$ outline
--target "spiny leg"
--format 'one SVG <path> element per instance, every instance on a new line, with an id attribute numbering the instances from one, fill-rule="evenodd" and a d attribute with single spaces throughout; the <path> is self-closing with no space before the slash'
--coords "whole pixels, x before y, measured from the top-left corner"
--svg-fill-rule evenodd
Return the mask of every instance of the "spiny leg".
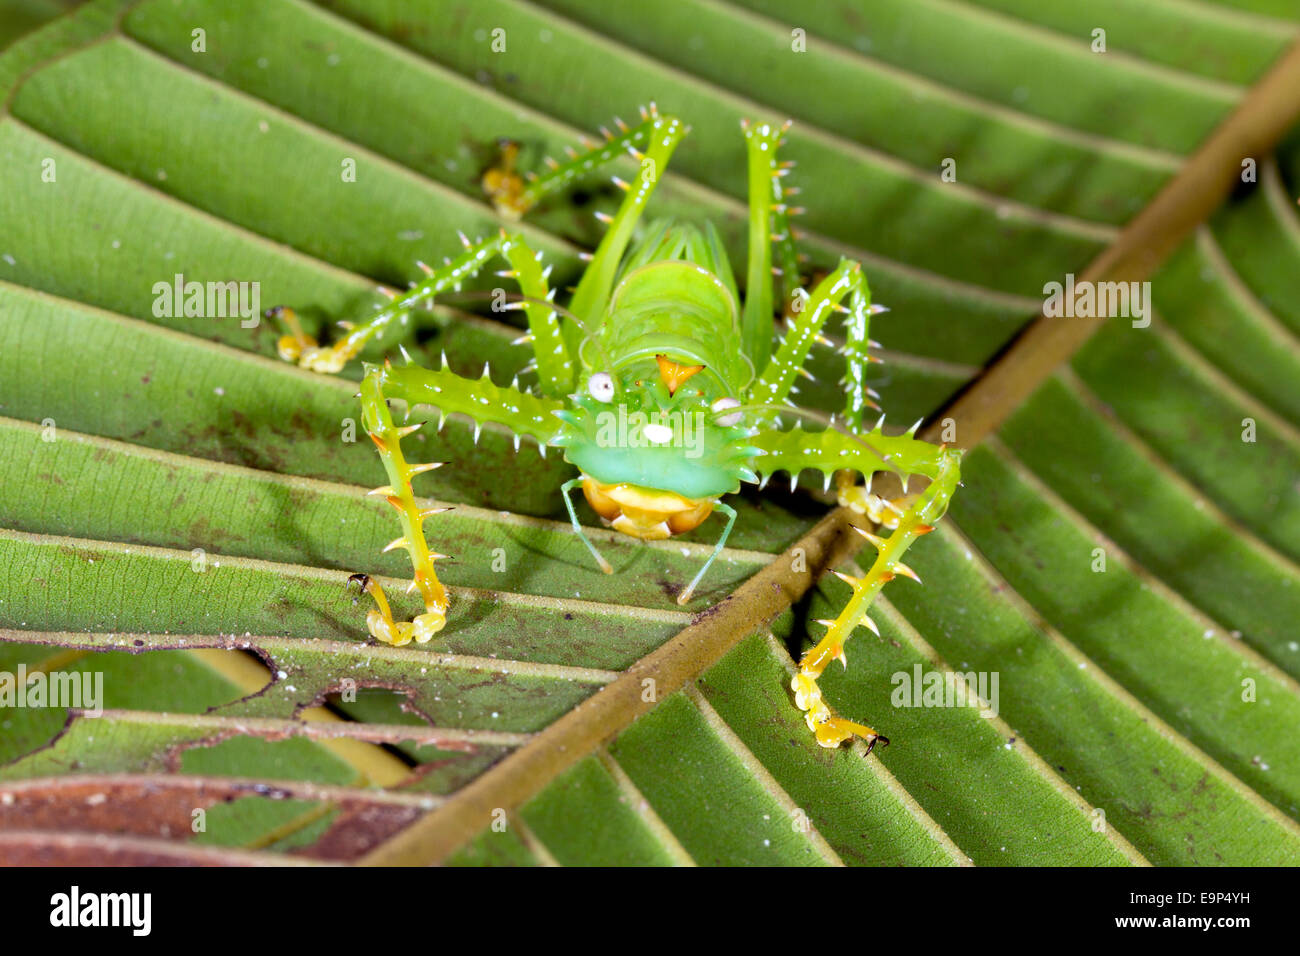
<path id="1" fill-rule="evenodd" d="M 844 323 L 846 342 L 841 350 L 846 362 L 846 373 L 841 383 L 846 388 L 846 401 L 843 416 L 845 426 L 854 433 L 862 432 L 864 416 L 868 408 L 878 412 L 881 408 L 874 400 L 880 397 L 867 383 L 866 370 L 870 365 L 880 363 L 881 359 L 870 354 L 870 347 L 876 344 L 869 338 L 870 317 L 886 310 L 871 303 L 869 289 L 865 281 L 852 289 Z"/>
<path id="2" fill-rule="evenodd" d="M 774 326 L 775 279 L 779 279 L 785 305 L 789 306 L 799 286 L 799 267 L 788 217 L 801 210 L 789 208 L 786 199 L 795 191 L 784 186 L 784 178 L 794 163 L 779 163 L 775 153 L 791 123 L 778 126 L 766 123 L 753 124 L 743 119 L 741 125 L 747 143 L 749 234 L 746 291 L 742 325 L 742 349 L 757 368 L 771 355 Z"/>
<path id="3" fill-rule="evenodd" d="M 411 622 L 395 622 L 379 584 L 365 575 L 358 578 L 377 603 L 366 619 L 369 632 L 378 640 L 392 644 L 427 641 L 445 625 L 448 597 L 434 570 L 434 561 L 445 556 L 430 551 L 423 529 L 424 520 L 447 509 L 419 507 L 411 483 L 414 476 L 439 467 L 441 463 L 409 464 L 403 453 L 400 440 L 420 427 L 419 423 L 399 427 L 394 424 L 388 401 L 404 402 L 408 419 L 417 407 L 435 406 L 439 415 L 439 430 L 448 414 L 465 414 L 475 422 L 475 441 L 483 424 L 493 422 L 507 426 L 514 435 L 517 449 L 520 436 L 534 437 L 541 451 L 561 428 L 554 412 L 563 409 L 562 402 L 493 383 L 487 373 L 477 380 L 464 378 L 446 369 L 428 369 L 412 364 L 397 368 L 387 364 L 369 368 L 361 386 L 363 425 L 377 447 L 390 482 L 370 493 L 383 496 L 398 513 L 403 533 L 383 550 L 406 549 L 415 572 L 411 588 L 420 592 L 426 611 Z"/>
<path id="4" fill-rule="evenodd" d="M 859 434 L 863 432 L 866 409 L 881 411 L 875 400 L 880 396 L 867 384 L 866 371 L 871 364 L 879 364 L 882 360 L 870 353 L 870 348 L 878 345 L 869 338 L 869 317 L 887 310 L 872 303 L 861 288 L 855 288 L 851 294 L 844 325 L 846 342 L 841 350 L 846 362 L 846 373 L 840 384 L 845 388 L 846 402 L 843 414 L 843 424 L 852 433 Z M 870 483 L 858 485 L 856 472 L 841 469 L 835 476 L 838 503 L 866 516 L 874 523 L 893 528 L 902 512 L 895 504 L 870 493 Z M 879 431 L 885 420 L 881 415 L 874 430 Z M 909 434 L 914 434 L 916 425 Z"/>
<path id="5" fill-rule="evenodd" d="M 632 128 L 615 117 L 616 133 L 602 127 L 603 142 L 581 141 L 586 153 L 567 148 L 568 160 L 562 163 L 548 157 L 544 161 L 548 169 L 539 175 L 530 172 L 520 176 L 514 168 L 518 157 L 518 144 L 503 141 L 501 163 L 484 174 L 482 186 L 500 215 L 518 220 L 545 196 L 563 189 L 602 166 L 628 153 L 640 164 L 640 173 L 631 184 L 615 176 L 613 182 L 628 194 L 613 218 L 598 212 L 597 217 L 610 226 L 594 254 L 585 257 L 588 263 L 568 310 L 588 323 L 603 312 L 619 265 L 634 228 L 669 159 L 687 129 L 676 117 L 659 114 L 654 103 L 640 109 L 642 123 Z M 575 355 L 583 336 L 591 332 L 564 323 L 564 333 L 570 352 Z"/>
<path id="6" fill-rule="evenodd" d="M 851 292 L 855 294 L 855 302 L 863 302 L 864 329 L 870 310 L 870 292 L 859 262 L 843 258 L 836 269 L 819 283 L 805 301 L 762 373 L 749 390 L 750 402 L 780 407 L 787 404 L 797 375 L 809 375 L 803 367 L 814 342 L 826 345 L 833 344 L 821 333 L 832 311 L 850 313 L 849 309 L 841 306 L 841 300 Z"/>
<path id="7" fill-rule="evenodd" d="M 867 476 L 868 486 L 875 471 L 890 470 L 905 477 L 916 474 L 930 480 L 929 486 L 906 509 L 877 498 L 879 512 L 895 512 L 894 533 L 886 540 L 867 535 L 879 552 L 869 572 L 860 581 L 841 576 L 854 587 L 854 594 L 837 620 L 820 622 L 830 627 L 827 634 L 801 661 L 799 672 L 792 682 L 798 706 L 807 712 L 808 723 L 823 746 L 833 747 L 856 734 L 871 742 L 879 736 L 870 728 L 836 717 L 823 700 L 817 680 L 830 660 L 845 660 L 842 647 L 859 623 L 875 629 L 866 614 L 873 597 L 896 573 L 915 578 L 915 574 L 900 559 L 914 540 L 929 531 L 943 514 L 959 480 L 960 451 L 920 441 L 912 434 L 888 436 L 878 426 L 863 435 L 835 428 L 810 433 L 797 426 L 789 430 L 761 429 L 747 439 L 768 474 L 781 469 L 796 475 L 804 468 L 817 469 L 827 476 L 842 471 Z"/>
<path id="8" fill-rule="evenodd" d="M 368 577 L 363 586 L 375 598 L 376 606 L 367 616 L 367 627 L 372 636 L 382 642 L 399 646 L 409 643 L 413 639 L 419 643 L 426 642 L 445 626 L 448 601 L 446 593 L 434 570 L 434 560 L 447 556 L 434 553 L 429 549 L 423 530 L 423 519 L 446 509 L 435 508 L 422 510 L 416 502 L 411 483 L 415 475 L 441 466 L 438 462 L 415 465 L 408 464 L 401 449 L 400 438 L 419 428 L 419 424 L 400 428 L 394 425 L 382 387 L 382 371 L 373 368 L 362 381 L 361 392 L 364 427 L 377 447 L 390 481 L 389 485 L 375 489 L 370 493 L 383 495 L 398 513 L 403 535 L 389 543 L 385 551 L 401 547 L 407 551 L 414 569 L 413 589 L 419 589 L 426 611 L 410 622 L 395 622 L 379 584 Z"/>
<path id="9" fill-rule="evenodd" d="M 728 516 L 726 525 L 712 553 L 688 585 L 678 596 L 677 601 L 678 605 L 685 605 L 690 601 L 696 588 L 724 547 L 732 530 L 738 514 L 733 508 L 722 502 L 718 502 L 715 507 Z"/>
<path id="10" fill-rule="evenodd" d="M 836 481 L 840 504 L 887 528 L 896 527 L 902 514 L 911 475 L 918 474 L 931 479 L 938 475 L 938 465 L 948 456 L 959 456 L 959 452 L 924 442 L 915 437 L 919 421 L 904 435 L 888 435 L 883 433 L 883 416 L 870 431 L 853 432 L 836 425 L 821 431 L 805 431 L 800 422 L 787 431 L 764 428 L 747 440 L 762 472 L 760 487 L 777 471 L 789 471 L 794 488 L 801 469 L 822 470 L 829 486 L 832 475 Z M 904 492 L 900 498 L 888 500 L 872 492 L 874 473 L 887 470 L 898 476 Z M 864 485 L 855 483 L 858 475 L 865 477 Z"/>
<path id="11" fill-rule="evenodd" d="M 660 116 L 654 102 L 640 109 L 641 123 L 632 128 L 616 117 L 614 121 L 617 133 L 601 127 L 602 141 L 598 143 L 581 136 L 580 142 L 586 152 L 580 153 L 566 146 L 567 161 L 561 163 L 547 156 L 543 161 L 547 168 L 543 173 L 526 172 L 521 175 L 516 169 L 519 152 L 518 144 L 508 140 L 501 141 L 501 161 L 485 173 L 481 183 L 485 193 L 499 214 L 510 219 L 520 219 L 545 197 L 566 188 L 582 177 L 625 154 L 630 154 L 639 161 L 644 158 L 642 151 L 651 140 L 651 133 L 664 121 L 677 122 L 671 117 Z"/>
<path id="12" fill-rule="evenodd" d="M 522 309 L 527 317 L 529 331 L 517 341 L 532 343 L 534 362 L 543 395 L 558 396 L 566 394 L 575 386 L 576 370 L 557 313 L 549 304 L 553 301 L 555 290 L 547 287 L 551 266 L 541 268 L 541 252 L 533 252 L 520 235 L 506 235 L 503 230 L 501 251 L 512 268 L 497 273 L 500 277 L 516 279 L 525 298 L 522 303 L 511 303 L 506 307 Z"/>
<path id="13" fill-rule="evenodd" d="M 563 426 L 557 416 L 565 408 L 562 400 L 521 391 L 514 382 L 509 386 L 497 386 L 490 378 L 490 370 L 487 365 L 477 380 L 459 375 L 449 369 L 444 355 L 442 368 L 429 369 L 411 362 L 403 366 L 383 365 L 372 370 L 378 376 L 385 399 L 406 403 L 408 418 L 423 415 L 416 407 L 429 407 L 439 410 L 439 432 L 447 416 L 460 413 L 475 422 L 475 443 L 482 424 L 493 423 L 503 425 L 518 439 L 525 436 L 536 440 L 540 454 L 544 457 L 547 444 L 557 437 Z"/>
<path id="14" fill-rule="evenodd" d="M 938 476 L 900 517 L 896 528 L 886 540 L 855 526 L 855 530 L 877 548 L 877 554 L 868 572 L 860 580 L 836 571 L 838 577 L 853 588 L 853 594 L 837 618 L 817 622 L 829 627 L 826 635 L 801 658 L 798 671 L 791 683 L 797 706 L 806 712 L 806 721 L 822 747 L 835 747 L 856 735 L 866 740 L 868 753 L 878 740 L 887 745 L 888 740 L 869 727 L 836 716 L 825 702 L 817 680 L 831 660 L 839 660 L 847 668 L 844 646 L 857 626 L 864 625 L 879 635 L 877 627 L 867 615 L 871 603 L 883 586 L 900 573 L 920 583 L 920 578 L 900 559 L 913 542 L 933 529 L 934 524 L 944 512 L 958 480 L 957 455 L 941 451 L 942 461 Z"/>
<path id="15" fill-rule="evenodd" d="M 616 177 L 613 182 L 627 194 L 615 215 L 608 220 L 608 229 L 590 259 L 570 303 L 570 311 L 587 320 L 603 314 L 611 293 L 620 263 L 643 211 L 666 169 L 669 161 L 678 144 L 688 130 L 677 117 L 650 112 L 639 130 L 644 130 L 644 139 L 629 143 L 629 151 L 640 165 L 639 173 L 630 184 Z M 593 167 L 595 161 L 578 159 L 572 165 L 581 164 L 584 171 Z"/>
<path id="16" fill-rule="evenodd" d="M 292 309 L 277 306 L 268 313 L 283 320 L 291 332 L 280 340 L 280 355 L 306 368 L 325 373 L 337 373 L 371 341 L 392 324 L 408 322 L 414 310 L 425 308 L 439 294 L 460 289 L 462 283 L 478 274 L 493 255 L 504 256 L 511 268 L 498 274 L 517 280 L 527 300 L 518 305 L 526 313 L 536 358 L 536 364 L 543 391 L 547 394 L 563 394 L 572 387 L 574 368 L 555 313 L 549 304 L 553 294 L 546 282 L 549 269 L 540 267 L 540 254 L 533 252 L 522 237 L 502 230 L 498 235 L 472 243 L 463 234 L 459 236 L 465 251 L 436 270 L 421 262 L 417 263 L 426 278 L 401 293 L 380 285 L 379 290 L 388 300 L 371 319 L 361 324 L 342 323 L 347 333 L 330 346 L 319 347 L 311 337 L 304 334 Z"/>

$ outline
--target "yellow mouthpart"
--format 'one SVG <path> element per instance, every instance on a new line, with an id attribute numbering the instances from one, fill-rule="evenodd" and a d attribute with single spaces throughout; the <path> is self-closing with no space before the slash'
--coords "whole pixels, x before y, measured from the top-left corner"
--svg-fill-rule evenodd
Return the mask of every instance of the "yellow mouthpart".
<path id="1" fill-rule="evenodd" d="M 600 517 L 618 531 L 643 540 L 660 540 L 692 530 L 704 521 L 713 511 L 715 502 L 710 499 L 689 499 L 672 492 L 646 488 L 626 483 L 604 484 L 584 475 L 583 492 L 588 502 Z"/>

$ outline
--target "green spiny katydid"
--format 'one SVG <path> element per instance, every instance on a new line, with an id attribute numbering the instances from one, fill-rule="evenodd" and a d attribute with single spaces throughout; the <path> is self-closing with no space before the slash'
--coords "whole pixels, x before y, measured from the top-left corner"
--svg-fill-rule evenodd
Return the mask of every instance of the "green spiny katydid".
<path id="1" fill-rule="evenodd" d="M 627 152 L 642 170 L 630 183 L 614 178 L 626 195 L 589 262 L 566 310 L 556 305 L 541 258 L 513 231 L 472 242 L 462 235 L 463 253 L 440 269 L 420 265 L 426 277 L 403 294 L 386 290 L 388 302 L 332 345 L 322 347 L 303 332 L 290 308 L 273 309 L 289 330 L 281 340 L 282 357 L 321 372 L 337 372 L 380 332 L 478 273 L 495 257 L 504 258 L 523 295 L 512 305 L 525 313 L 539 383 L 535 392 L 462 377 L 443 367 L 368 365 L 360 393 L 364 427 L 377 447 L 391 483 L 375 490 L 396 508 L 403 533 L 388 546 L 407 550 L 426 611 L 409 622 L 395 621 L 381 587 L 365 574 L 355 576 L 377 603 L 366 618 L 370 635 L 388 644 L 428 641 L 444 627 L 449 603 L 424 532 L 424 520 L 438 511 L 418 504 L 410 480 L 439 463 L 411 464 L 404 456 L 400 440 L 421 425 L 396 426 L 388 402 L 468 416 L 478 427 L 493 421 L 537 442 L 541 452 L 558 447 L 580 473 L 562 487 L 573 527 L 603 571 L 613 571 L 582 530 L 569 493 L 577 486 L 606 525 L 646 541 L 692 531 L 717 509 L 727 520 L 715 549 L 677 599 L 684 605 L 727 541 L 737 513 L 722 500 L 746 482 L 764 483 L 775 472 L 815 469 L 836 482 L 839 500 L 892 534 L 886 539 L 858 529 L 876 548 L 875 560 L 860 580 L 842 574 L 854 594 L 819 643 L 804 655 L 792 683 L 795 700 L 820 744 L 832 748 L 857 735 L 871 746 L 886 739 L 870 728 L 833 715 L 816 681 L 834 658 L 846 663 L 843 646 L 858 624 L 875 629 L 866 613 L 876 593 L 896 575 L 917 576 L 899 559 L 942 516 L 958 483 L 960 451 L 920 441 L 914 431 L 892 436 L 862 421 L 874 394 L 866 385 L 870 317 L 877 312 L 859 262 L 846 259 L 811 289 L 801 288 L 784 178 L 791 165 L 776 159 L 787 126 L 742 123 L 748 158 L 750 235 L 743 307 L 729 260 L 714 227 L 654 221 L 634 243 L 633 232 L 686 127 L 650 106 L 633 129 L 620 122 L 599 144 L 540 175 L 517 176 L 513 144 L 482 182 L 501 217 L 516 221 L 541 199 Z M 806 360 L 833 311 L 844 315 L 847 401 L 842 418 L 819 430 L 783 426 L 782 417 L 799 413 L 789 399 Z M 871 477 L 881 471 L 930 479 L 922 493 L 890 502 L 871 493 Z M 789 327 L 778 341 L 774 317 L 779 303 L 791 313 Z"/>

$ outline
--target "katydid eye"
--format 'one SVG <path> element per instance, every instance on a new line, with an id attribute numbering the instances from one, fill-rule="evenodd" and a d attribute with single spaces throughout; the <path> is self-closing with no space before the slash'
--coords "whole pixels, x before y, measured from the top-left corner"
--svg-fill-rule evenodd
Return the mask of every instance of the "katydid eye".
<path id="1" fill-rule="evenodd" d="M 740 407 L 741 403 L 735 398 L 726 397 L 717 400 L 710 407 L 713 412 L 717 413 L 727 409 Z M 716 424 L 728 427 L 738 425 L 743 417 L 740 412 L 716 418 Z"/>
<path id="2" fill-rule="evenodd" d="M 603 403 L 608 403 L 613 400 L 615 391 L 613 379 L 608 373 L 600 372 L 593 375 L 588 382 L 588 391 L 593 398 Z"/>

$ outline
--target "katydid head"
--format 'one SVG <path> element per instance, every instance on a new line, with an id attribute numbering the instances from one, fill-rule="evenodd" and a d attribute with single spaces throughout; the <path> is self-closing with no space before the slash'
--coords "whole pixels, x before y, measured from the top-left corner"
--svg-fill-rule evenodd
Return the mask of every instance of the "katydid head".
<path id="1" fill-rule="evenodd" d="M 732 411 L 740 403 L 706 367 L 681 355 L 658 353 L 608 371 L 590 371 L 563 411 L 556 413 L 566 424 L 552 444 L 563 447 L 566 459 L 602 485 L 624 484 L 676 494 L 690 500 L 712 498 L 736 491 L 748 463 L 744 448 L 750 429 L 744 425 L 744 411 Z"/>

